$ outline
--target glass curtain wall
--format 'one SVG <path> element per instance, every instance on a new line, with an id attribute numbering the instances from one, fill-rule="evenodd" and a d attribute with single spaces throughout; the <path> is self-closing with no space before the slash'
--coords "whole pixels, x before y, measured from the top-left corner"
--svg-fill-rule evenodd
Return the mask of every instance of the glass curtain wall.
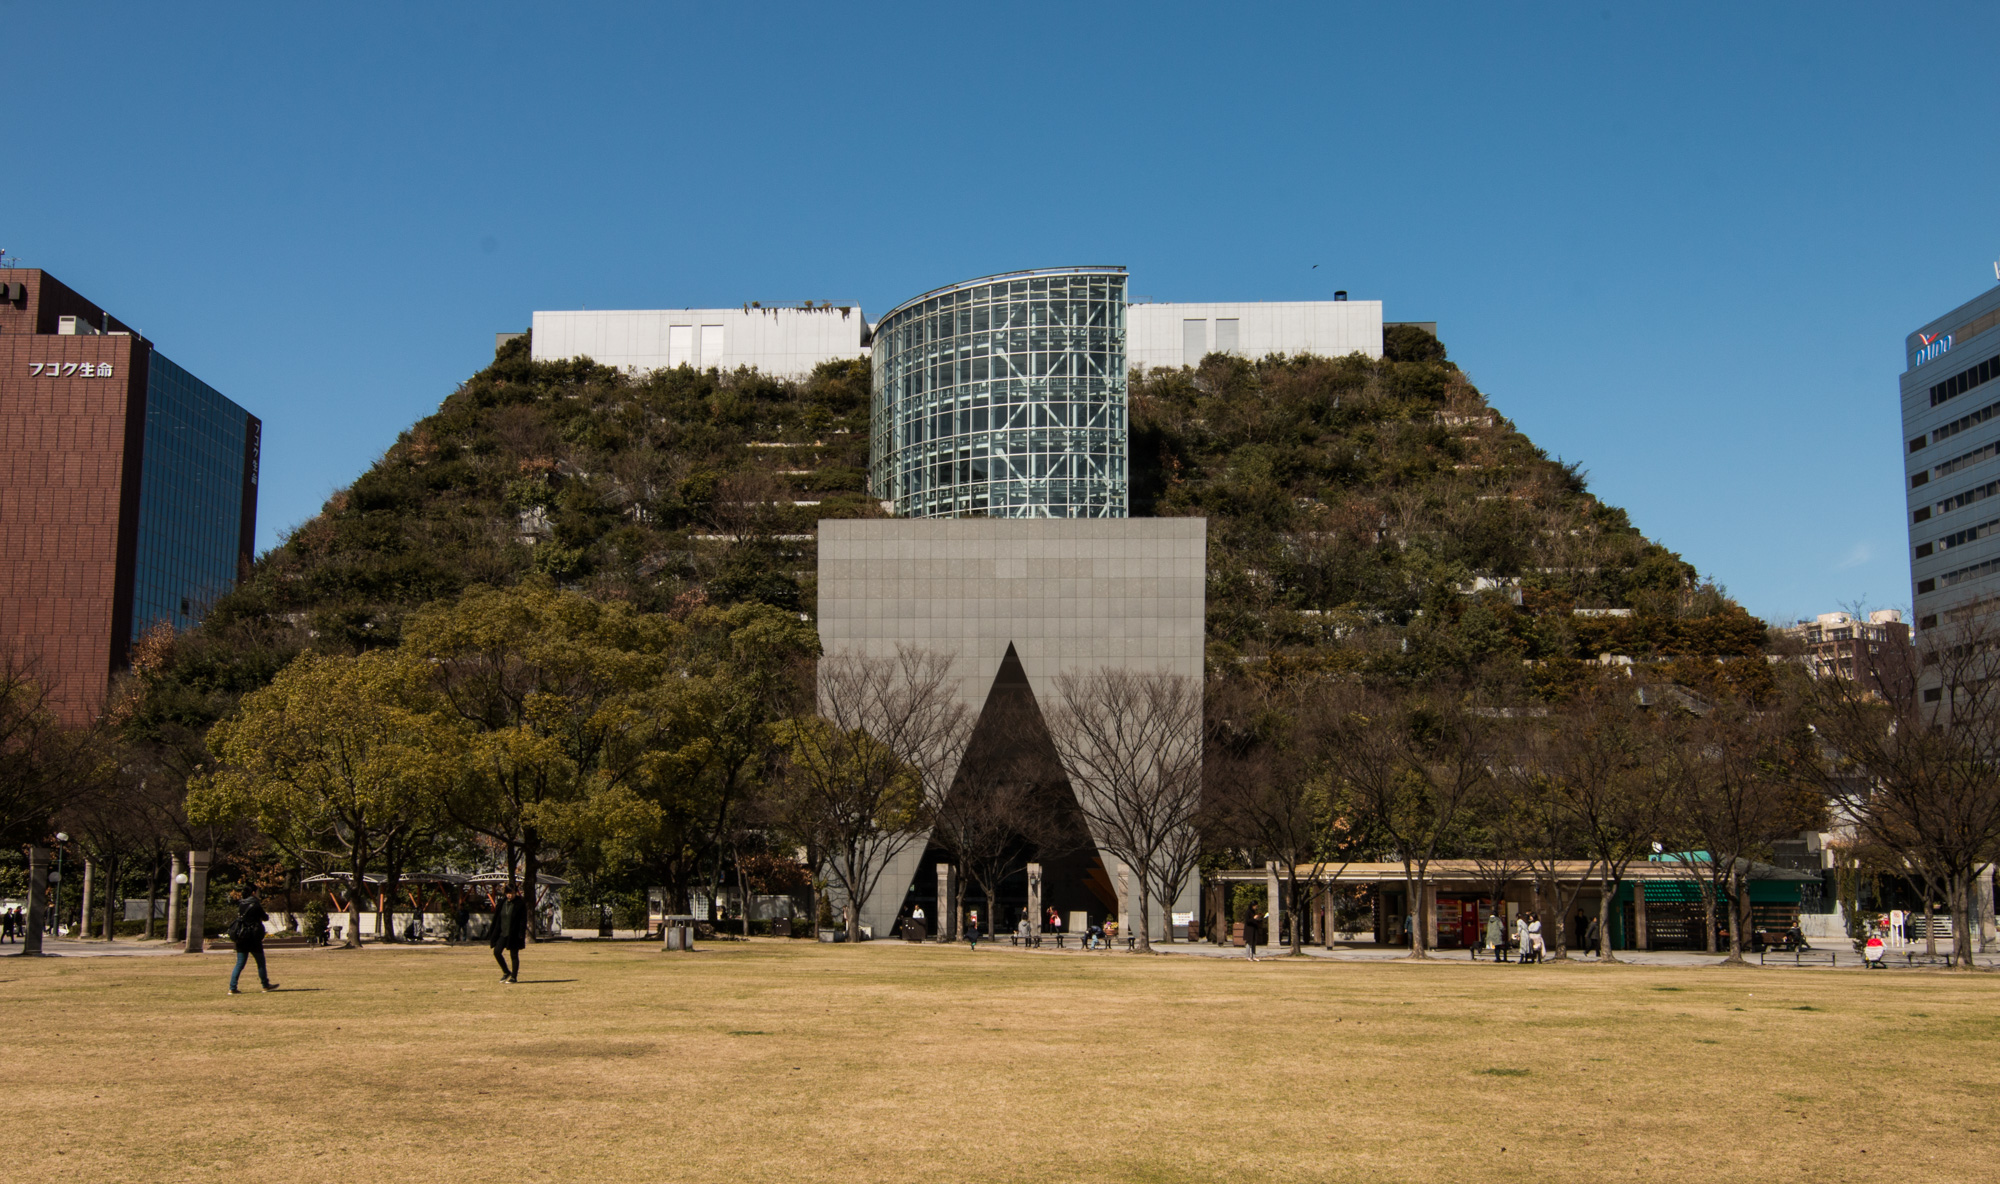
<path id="1" fill-rule="evenodd" d="M 140 488 L 132 631 L 134 641 L 162 621 L 181 631 L 199 622 L 209 605 L 236 585 L 239 569 L 249 415 L 245 410 L 156 351 L 150 357 Z"/>
<path id="2" fill-rule="evenodd" d="M 871 462 L 873 490 L 900 516 L 1125 517 L 1127 513 L 1126 275 L 1122 268 L 1094 267 L 1019 272 L 977 279 L 925 294 L 892 310 L 875 326 Z"/>

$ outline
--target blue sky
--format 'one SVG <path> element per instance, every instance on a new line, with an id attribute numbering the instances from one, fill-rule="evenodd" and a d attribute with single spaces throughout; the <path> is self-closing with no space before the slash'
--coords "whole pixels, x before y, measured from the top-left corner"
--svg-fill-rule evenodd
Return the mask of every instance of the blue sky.
<path id="1" fill-rule="evenodd" d="M 1484 6 L 401 5 L 47 5 L 0 1 L 10 113 L 0 151 L 0 245 L 100 302 L 266 421 L 260 547 L 304 519 L 489 357 L 495 330 L 524 328 L 534 308 L 736 305 L 750 299 L 859 301 L 871 316 L 928 287 L 998 270 L 1077 263 L 1126 264 L 1136 293 L 1163 300 L 1382 298 L 1389 319 L 1436 320 L 1455 360 L 1543 448 L 1586 467 L 1595 490 L 1762 615 L 1780 620 L 1846 605 L 1906 606 L 1909 595 L 1896 396 L 1903 334 L 1994 284 L 2000 9 L 1979 5 Z"/>

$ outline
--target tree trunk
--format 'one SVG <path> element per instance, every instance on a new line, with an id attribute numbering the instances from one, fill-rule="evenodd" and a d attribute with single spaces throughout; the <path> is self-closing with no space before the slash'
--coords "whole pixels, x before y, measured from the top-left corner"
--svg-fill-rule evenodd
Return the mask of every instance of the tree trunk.
<path id="1" fill-rule="evenodd" d="M 120 911 L 119 873 L 120 869 L 120 859 L 108 858 L 105 862 L 105 875 L 102 883 L 104 922 L 104 937 L 107 942 L 115 940 L 116 913 Z"/>
<path id="2" fill-rule="evenodd" d="M 749 893 L 739 857 L 736 866 L 740 903 L 740 921 L 741 935 L 747 940 L 750 935 L 749 900 Z"/>
<path id="3" fill-rule="evenodd" d="M 351 889 L 348 902 L 348 932 L 342 948 L 361 949 L 360 921 L 362 896 L 365 886 L 364 876 L 366 859 L 366 844 L 361 835 L 357 833 L 351 860 Z"/>
<path id="4" fill-rule="evenodd" d="M 149 861 L 147 907 L 142 934 L 142 940 L 149 940 L 153 937 L 154 915 L 157 899 L 159 872 L 156 852 L 154 858 Z"/>
<path id="5" fill-rule="evenodd" d="M 1425 932 L 1426 911 L 1423 890 L 1423 877 L 1420 871 L 1414 869 L 1407 859 L 1404 863 L 1406 888 L 1406 913 L 1410 943 L 1410 952 L 1407 957 L 1414 960 L 1425 960 L 1429 957 L 1426 951 Z"/>
<path id="6" fill-rule="evenodd" d="M 536 831 L 530 829 L 524 832 L 524 850 L 523 899 L 529 913 L 526 938 L 529 943 L 535 943 L 539 938 L 538 878 L 539 874 L 539 837 Z"/>
<path id="7" fill-rule="evenodd" d="M 1302 948 L 1303 940 L 1301 923 L 1306 914 L 1300 895 L 1296 867 L 1296 859 L 1290 863 L 1291 870 L 1288 876 L 1288 888 L 1291 901 L 1291 913 L 1289 939 L 1289 953 L 1295 957 L 1302 956 Z"/>
<path id="8" fill-rule="evenodd" d="M 1141 953 L 1151 953 L 1150 930 L 1150 893 L 1147 888 L 1144 877 L 1136 877 L 1136 889 L 1139 907 L 1138 914 L 1139 918 L 1135 938 L 1134 950 Z"/>
<path id="9" fill-rule="evenodd" d="M 396 929 L 394 917 L 403 859 L 402 840 L 393 838 L 385 846 L 385 871 L 384 892 L 378 906 L 378 937 L 389 942 L 397 942 L 401 939 Z"/>
<path id="10" fill-rule="evenodd" d="M 1723 964 L 1743 964 L 1741 912 L 1740 901 L 1740 873 L 1732 867 L 1723 882 L 1726 890 L 1726 898 L 1729 921 L 1729 952 Z"/>
<path id="11" fill-rule="evenodd" d="M 1610 927 L 1606 922 L 1612 903 L 1616 899 L 1618 887 L 1622 882 L 1622 877 L 1616 880 L 1610 879 L 1608 867 L 1600 876 L 1600 913 L 1598 943 L 1598 952 L 1600 963 L 1617 963 L 1622 960 L 1616 958 L 1613 951 Z"/>
<path id="12" fill-rule="evenodd" d="M 1956 899 L 1952 902 L 1954 939 L 1954 965 L 1962 965 L 1970 970 L 1974 965 L 1971 926 L 1971 908 L 1972 888 L 1969 875 L 1962 872 L 1953 877 L 1953 889 Z"/>
<path id="13" fill-rule="evenodd" d="M 1925 891 L 1926 951 L 1928 957 L 1935 959 L 1937 953 L 1934 924 L 1934 903 L 1932 899 L 1933 894 L 1927 886 Z"/>
<path id="14" fill-rule="evenodd" d="M 1706 953 L 1713 954 L 1718 952 L 1716 916 L 1716 898 L 1721 888 L 1714 870 L 1713 855 L 1711 855 L 1710 874 L 1701 878 L 1704 913 L 1704 945 Z M 1601 922 L 1601 928 L 1606 926 Z"/>

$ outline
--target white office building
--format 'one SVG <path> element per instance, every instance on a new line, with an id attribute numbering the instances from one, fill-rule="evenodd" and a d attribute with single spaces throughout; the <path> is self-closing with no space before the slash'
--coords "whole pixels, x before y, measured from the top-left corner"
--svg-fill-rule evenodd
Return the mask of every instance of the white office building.
<path id="1" fill-rule="evenodd" d="M 1901 379 L 1914 609 L 1919 632 L 1962 623 L 2000 611 L 2000 380 L 2000 287 L 1995 287 L 1908 335 L 1905 345 L 1908 368 Z"/>
<path id="2" fill-rule="evenodd" d="M 816 303 L 763 308 L 760 304 L 724 309 L 536 311 L 532 321 L 531 356 L 538 362 L 586 357 L 613 368 L 641 373 L 686 365 L 698 370 L 750 368 L 778 377 L 803 377 L 824 361 L 868 357 L 869 326 L 859 306 Z"/>
<path id="3" fill-rule="evenodd" d="M 1128 367 L 1149 369 L 1195 366 L 1210 352 L 1256 359 L 1276 354 L 1340 357 L 1359 352 L 1373 359 L 1382 357 L 1384 324 L 1382 302 L 1342 300 L 1299 302 L 1180 303 L 1131 303 L 1126 309 Z"/>

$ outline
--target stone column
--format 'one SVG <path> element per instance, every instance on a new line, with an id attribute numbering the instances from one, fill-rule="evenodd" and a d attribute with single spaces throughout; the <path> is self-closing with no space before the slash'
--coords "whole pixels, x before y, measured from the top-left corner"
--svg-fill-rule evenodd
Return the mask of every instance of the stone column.
<path id="1" fill-rule="evenodd" d="M 1634 934 L 1632 935 L 1633 947 L 1638 950 L 1646 950 L 1650 948 L 1648 934 L 1647 907 L 1644 881 L 1634 880 L 1633 885 L 1634 911 Z M 1608 913 L 1610 905 L 1608 901 L 1600 904 L 1601 911 Z"/>
<path id="2" fill-rule="evenodd" d="M 212 855 L 210 851 L 191 851 L 187 854 L 190 880 L 187 907 L 187 935 L 185 953 L 202 953 L 204 948 L 205 905 L 208 875 Z"/>
<path id="3" fill-rule="evenodd" d="M 1280 886 L 1277 861 L 1267 861 L 1267 946 L 1275 948 L 1281 944 L 1281 919 Z"/>
<path id="4" fill-rule="evenodd" d="M 181 873 L 181 859 L 178 853 L 170 855 L 170 873 L 168 881 L 169 893 L 169 909 L 166 926 L 165 941 L 169 943 L 175 940 L 178 919 L 180 899 L 180 887 L 178 878 Z"/>
<path id="5" fill-rule="evenodd" d="M 1979 870 L 1975 877 L 1974 884 L 1975 899 L 1971 913 L 1976 926 L 1976 947 L 1981 953 L 1991 952 L 1997 936 L 1994 903 L 1995 879 L 1995 868 L 1990 864 Z"/>
<path id="6" fill-rule="evenodd" d="M 1130 899 L 1130 879 L 1129 870 L 1123 861 L 1116 861 L 1116 886 L 1119 911 L 1118 918 L 1118 930 L 1121 938 L 1129 938 L 1131 934 L 1131 917 L 1133 912 Z"/>
<path id="7" fill-rule="evenodd" d="M 46 900 L 50 867 L 50 850 L 37 846 L 28 848 L 29 866 L 28 906 L 26 920 L 26 928 L 21 953 L 25 955 L 40 955 L 46 920 Z"/>
<path id="8" fill-rule="evenodd" d="M 1031 935 L 1038 937 L 1043 933 L 1042 899 L 1042 889 L 1043 871 L 1041 863 L 1029 863 L 1026 868 L 1027 876 L 1027 908 Z"/>
<path id="9" fill-rule="evenodd" d="M 957 919 L 955 915 L 954 870 L 951 865 L 940 863 L 936 865 L 937 879 L 937 894 L 935 926 L 936 938 L 940 943 L 954 941 L 957 935 Z"/>
<path id="10" fill-rule="evenodd" d="M 85 863 L 77 937 L 81 939 L 89 935 L 92 910 L 93 880 L 94 862 L 86 858 Z"/>

